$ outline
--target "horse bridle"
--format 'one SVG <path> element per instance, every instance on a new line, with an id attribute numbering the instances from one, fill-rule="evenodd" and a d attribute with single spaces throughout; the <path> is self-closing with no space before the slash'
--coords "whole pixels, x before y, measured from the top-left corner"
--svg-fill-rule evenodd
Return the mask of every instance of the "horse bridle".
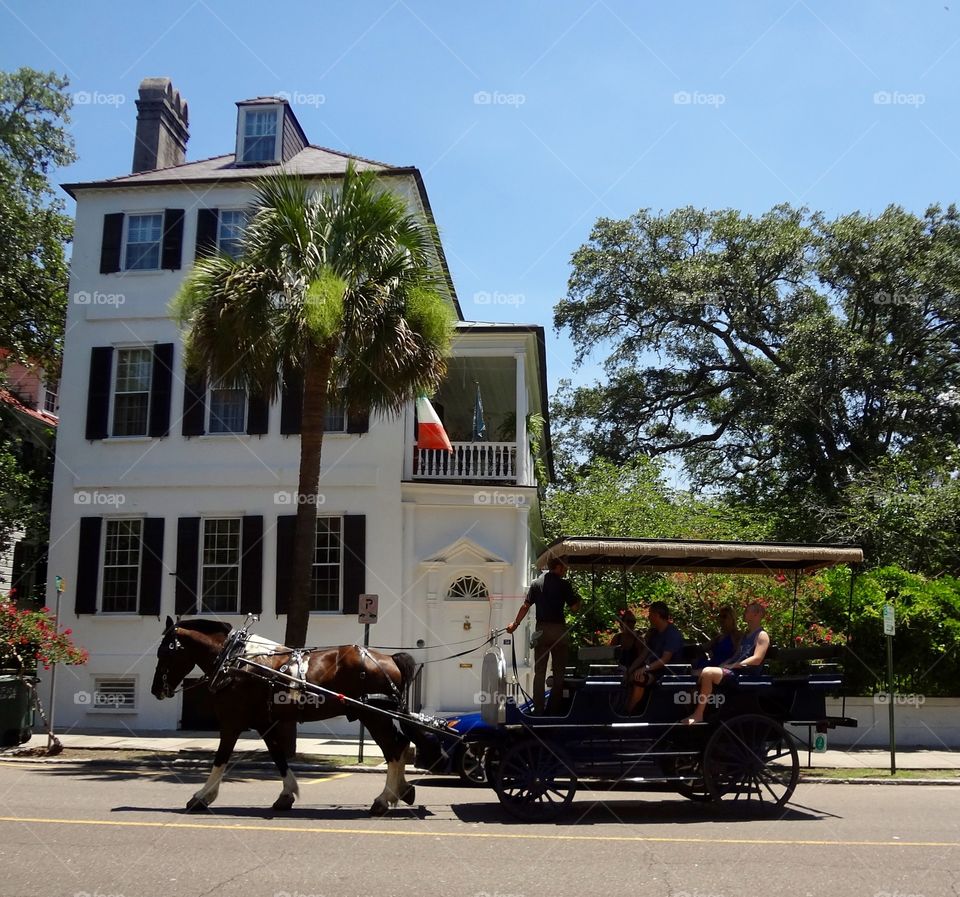
<path id="1" fill-rule="evenodd" d="M 158 659 L 168 659 L 184 648 L 176 632 L 177 624 L 175 623 L 164 632 L 158 654 Z M 205 673 L 201 678 L 189 685 L 185 685 L 185 680 L 176 688 L 168 692 L 167 684 L 168 680 L 167 669 L 165 664 L 161 677 L 163 693 L 166 697 L 172 697 L 182 691 L 186 691 L 205 683 L 208 677 Z"/>

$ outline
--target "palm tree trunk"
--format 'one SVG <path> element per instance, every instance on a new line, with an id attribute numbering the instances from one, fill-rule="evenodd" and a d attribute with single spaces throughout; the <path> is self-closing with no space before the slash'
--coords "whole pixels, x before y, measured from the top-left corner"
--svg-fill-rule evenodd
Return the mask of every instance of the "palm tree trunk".
<path id="1" fill-rule="evenodd" d="M 315 551 L 316 518 L 321 455 L 327 399 L 326 399 L 333 354 L 327 351 L 321 351 L 307 358 L 304 370 L 304 388 L 301 429 L 301 448 L 291 587 L 288 603 L 285 644 L 290 647 L 303 647 L 306 643 L 310 609 L 309 601 L 312 567 Z"/>

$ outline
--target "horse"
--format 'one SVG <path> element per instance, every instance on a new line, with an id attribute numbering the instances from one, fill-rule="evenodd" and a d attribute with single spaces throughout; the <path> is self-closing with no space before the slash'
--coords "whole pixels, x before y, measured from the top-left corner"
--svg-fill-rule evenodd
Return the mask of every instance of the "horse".
<path id="1" fill-rule="evenodd" d="M 298 687 L 288 679 L 266 680 L 270 673 L 229 672 L 220 688 L 212 688 L 214 709 L 219 723 L 220 739 L 208 779 L 185 805 L 188 812 L 205 810 L 216 800 L 225 768 L 241 733 L 250 727 L 259 733 L 283 780 L 282 792 L 271 807 L 278 811 L 290 810 L 299 794 L 297 781 L 287 762 L 282 733 L 297 722 L 330 719 L 341 715 L 360 720 L 382 751 L 388 766 L 386 785 L 371 806 L 370 815 L 384 815 L 401 800 L 410 806 L 415 798 L 415 787 L 405 781 L 404 768 L 409 738 L 400 732 L 389 715 L 338 700 L 339 696 L 360 700 L 377 693 L 399 710 L 403 693 L 415 674 L 415 661 L 406 652 L 388 655 L 354 645 L 295 651 L 258 636 L 248 636 L 241 655 L 257 665 L 292 675 L 294 679 L 319 686 L 334 694 L 315 693 Z M 185 677 L 198 666 L 208 679 L 216 674 L 221 653 L 232 629 L 228 623 L 210 619 L 172 620 L 169 615 L 157 654 L 157 664 L 151 690 L 156 699 L 172 698 Z M 252 669 L 241 662 L 238 667 Z"/>

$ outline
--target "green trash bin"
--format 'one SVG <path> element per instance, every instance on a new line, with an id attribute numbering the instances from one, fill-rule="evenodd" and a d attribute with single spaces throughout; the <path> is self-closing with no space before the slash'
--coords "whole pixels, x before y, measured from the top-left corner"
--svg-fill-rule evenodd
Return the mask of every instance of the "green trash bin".
<path id="1" fill-rule="evenodd" d="M 32 736 L 33 706 L 31 689 L 26 678 L 16 674 L 0 674 L 0 746 L 12 746 L 22 744 Z M 31 678 L 30 682 L 35 683 Z"/>

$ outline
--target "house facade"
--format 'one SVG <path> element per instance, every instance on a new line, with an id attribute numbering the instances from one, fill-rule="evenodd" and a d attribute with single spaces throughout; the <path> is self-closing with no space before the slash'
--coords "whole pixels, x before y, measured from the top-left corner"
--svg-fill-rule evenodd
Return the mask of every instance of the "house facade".
<path id="1" fill-rule="evenodd" d="M 357 167 L 376 170 L 384 187 L 399 193 L 416 213 L 433 219 L 424 185 L 416 168 L 391 166 L 310 145 L 288 102 L 272 97 L 239 102 L 234 152 L 187 163 L 188 107 L 166 78 L 141 83 L 133 173 L 104 181 L 64 185 L 77 204 L 51 525 L 48 590 L 52 607 L 54 576 L 66 579 L 59 621 L 90 654 L 88 665 L 63 669 L 58 677 L 56 718 L 61 726 L 160 730 L 199 726 L 204 711 L 183 698 L 159 703 L 149 692 L 165 615 L 210 615 L 238 626 L 249 612 L 262 616 L 255 632 L 281 641 L 284 632 L 298 475 L 301 394 L 293 382 L 275 403 L 185 378 L 181 337 L 168 305 L 196 258 L 206 252 L 235 252 L 258 176 L 286 169 L 322 188 L 334 184 L 352 158 Z M 360 594 L 379 595 L 379 620 L 371 628 L 370 645 L 407 647 L 425 665 L 417 689 L 427 711 L 462 710 L 475 704 L 482 653 L 443 660 L 511 620 L 530 578 L 541 527 L 536 476 L 550 470 L 549 426 L 533 440 L 526 421 L 547 414 L 544 336 L 541 326 L 465 322 L 451 282 L 447 290 L 459 322 L 447 377 L 433 399 L 454 445 L 454 454 L 416 448 L 414 403 L 399 417 L 350 416 L 331 408 L 323 447 L 308 645 L 355 643 L 364 637 L 356 615 Z M 478 392 L 483 406 L 484 439 L 472 438 Z M 356 731 L 342 720 L 314 730 Z"/>

